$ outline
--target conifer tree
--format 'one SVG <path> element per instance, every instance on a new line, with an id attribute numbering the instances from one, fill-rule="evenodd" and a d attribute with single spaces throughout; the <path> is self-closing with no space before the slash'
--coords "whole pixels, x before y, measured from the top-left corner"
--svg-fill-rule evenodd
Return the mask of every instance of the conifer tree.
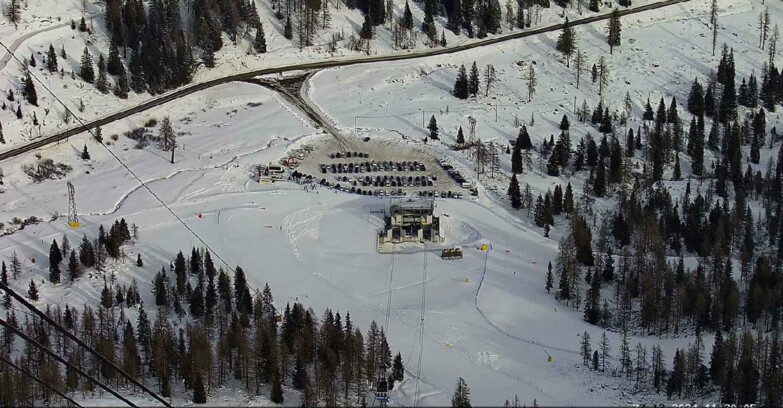
<path id="1" fill-rule="evenodd" d="M 369 40 L 373 38 L 373 27 L 372 20 L 370 14 L 364 14 L 364 20 L 360 32 L 360 36 L 362 39 Z"/>
<path id="2" fill-rule="evenodd" d="M 586 331 L 581 334 L 580 339 L 581 352 L 583 360 L 583 363 L 586 367 L 589 363 L 592 350 L 590 340 L 590 334 Z"/>
<path id="3" fill-rule="evenodd" d="M 465 143 L 465 140 L 462 127 L 460 125 L 456 138 L 456 143 L 460 145 L 461 145 Z"/>
<path id="4" fill-rule="evenodd" d="M 457 384 L 451 403 L 452 408 L 471 408 L 470 395 L 470 391 L 464 379 L 460 377 L 458 380 Z"/>
<path id="5" fill-rule="evenodd" d="M 32 300 L 32 301 L 36 301 L 39 300 L 39 295 L 38 290 L 33 280 L 31 278 L 27 293 L 28 294 L 28 298 Z"/>
<path id="6" fill-rule="evenodd" d="M 566 59 L 566 63 L 570 68 L 570 59 L 573 54 L 575 50 L 575 45 L 576 41 L 574 29 L 570 25 L 568 18 L 566 18 L 561 32 L 558 38 L 556 45 L 556 50 L 561 52 Z"/>
<path id="7" fill-rule="evenodd" d="M 29 70 L 25 70 L 25 76 L 23 82 L 23 91 L 22 93 L 25 99 L 32 105 L 37 106 L 38 104 L 37 93 L 32 79 Z"/>
<path id="8" fill-rule="evenodd" d="M 119 51 L 114 41 L 112 41 L 110 45 L 107 63 L 106 67 L 108 74 L 117 76 L 125 70 L 119 55 Z"/>
<path id="9" fill-rule="evenodd" d="M 521 139 L 521 131 L 520 131 L 512 151 L 511 163 L 512 173 L 517 174 L 522 173 L 524 170 L 522 154 L 522 145 L 523 143 Z"/>
<path id="10" fill-rule="evenodd" d="M 94 73 L 92 57 L 87 47 L 85 47 L 81 60 L 80 70 L 80 74 L 81 79 L 88 83 L 92 83 L 95 78 L 95 73 Z"/>
<path id="11" fill-rule="evenodd" d="M 115 85 L 114 89 L 114 93 L 118 98 L 123 99 L 127 99 L 130 88 L 128 81 L 127 73 L 123 70 L 120 74 Z"/>
<path id="12" fill-rule="evenodd" d="M 392 364 L 392 376 L 395 381 L 402 381 L 404 378 L 404 368 L 401 354 L 398 352 L 396 355 Z"/>
<path id="13" fill-rule="evenodd" d="M 585 299 L 584 319 L 589 323 L 596 324 L 600 321 L 601 315 L 600 304 L 601 296 L 600 291 L 601 287 L 600 284 L 601 280 L 599 275 L 597 273 L 591 278 L 590 286 Z M 589 359 L 589 348 L 585 357 L 585 365 L 587 365 L 587 359 Z M 589 343 L 589 336 L 588 341 Z"/>
<path id="14" fill-rule="evenodd" d="M 402 26 L 407 30 L 412 30 L 413 28 L 413 19 L 411 11 L 407 0 L 406 0 L 405 7 L 403 15 Z"/>
<path id="15" fill-rule="evenodd" d="M 98 75 L 95 84 L 98 91 L 104 94 L 109 93 L 109 86 L 107 76 L 105 60 L 101 54 L 98 61 Z"/>
<path id="16" fill-rule="evenodd" d="M 468 90 L 469 94 L 475 97 L 478 93 L 480 86 L 480 82 L 479 73 L 475 60 L 472 65 L 468 82 Z"/>
<path id="17" fill-rule="evenodd" d="M 52 283 L 59 283 L 61 274 L 59 264 L 63 259 L 63 256 L 57 243 L 54 239 L 50 247 L 49 262 L 49 278 Z"/>
<path id="18" fill-rule="evenodd" d="M 69 257 L 68 268 L 71 281 L 75 281 L 77 279 L 81 276 L 81 269 L 77 259 L 76 252 L 75 250 L 72 250 Z"/>
<path id="19" fill-rule="evenodd" d="M 508 190 L 508 195 L 511 201 L 511 204 L 514 209 L 520 209 L 522 204 L 520 187 L 517 179 L 516 174 L 512 174 Z"/>
<path id="20" fill-rule="evenodd" d="M 49 49 L 47 53 L 46 64 L 47 69 L 52 73 L 56 73 L 59 69 L 57 59 L 57 54 L 51 43 Z"/>
<path id="21" fill-rule="evenodd" d="M 434 115 L 432 115 L 427 128 L 428 128 L 429 132 L 429 137 L 434 140 L 438 140 L 439 138 L 439 131 L 437 121 Z"/>
<path id="22" fill-rule="evenodd" d="M 267 53 L 267 46 L 263 27 L 260 23 L 258 25 L 254 42 L 254 47 L 257 53 Z"/>
<path id="23" fill-rule="evenodd" d="M 466 71 L 464 64 L 459 68 L 456 79 L 453 92 L 454 96 L 460 99 L 466 99 L 470 96 L 469 90 L 469 86 L 468 79 Z"/>
<path id="24" fill-rule="evenodd" d="M 607 24 L 607 41 L 610 47 L 610 54 L 614 53 L 613 52 L 613 47 L 621 45 L 621 25 L 620 18 L 619 9 L 615 8 L 613 11 Z"/>

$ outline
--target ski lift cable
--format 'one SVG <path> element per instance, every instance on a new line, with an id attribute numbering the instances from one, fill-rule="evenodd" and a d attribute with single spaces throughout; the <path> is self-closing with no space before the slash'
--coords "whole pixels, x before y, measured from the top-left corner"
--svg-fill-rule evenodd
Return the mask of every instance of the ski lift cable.
<path id="1" fill-rule="evenodd" d="M 73 406 L 81 408 L 82 406 L 75 401 L 64 393 L 52 386 L 48 384 L 39 378 L 37 376 L 7 359 L 0 353 L 0 361 L 1 361 L 13 368 L 27 377 L 42 385 L 42 386 L 55 393 Z"/>
<path id="2" fill-rule="evenodd" d="M 87 131 L 111 156 L 149 192 L 159 203 L 203 245 L 219 259 L 227 268 L 231 269 L 231 266 L 213 249 L 189 226 L 155 193 L 151 189 L 144 181 L 107 146 L 103 142 L 98 140 L 93 130 L 90 127 Z M 85 123 L 40 79 L 29 70 L 21 60 L 0 40 L 0 45 L 10 54 L 13 59 L 20 63 L 27 73 L 33 78 L 77 121 L 86 128 Z"/>
<path id="3" fill-rule="evenodd" d="M 76 371 L 83 376 L 96 384 L 131 407 L 137 408 L 137 406 L 117 392 L 88 374 L 78 367 L 72 364 L 35 340 L 31 338 L 23 332 L 5 321 L 4 319 L 0 319 L 0 326 L 3 326 L 6 330 L 10 330 L 27 342 L 35 346 L 53 358 L 64 364 L 68 367 Z"/>
<path id="4" fill-rule="evenodd" d="M 99 353 L 83 341 L 56 322 L 50 317 L 31 304 L 25 299 L 5 284 L 0 281 L 0 288 L 40 318 L 48 323 L 60 332 L 97 358 L 110 367 L 133 384 L 160 402 L 165 406 L 170 408 L 171 406 L 167 401 L 133 377 L 128 374 L 113 362 L 109 361 L 106 357 Z M 0 324 L 7 324 L 1 319 Z M 54 357 L 64 362 L 59 356 Z M 135 405 L 128 403 L 132 406 Z"/>

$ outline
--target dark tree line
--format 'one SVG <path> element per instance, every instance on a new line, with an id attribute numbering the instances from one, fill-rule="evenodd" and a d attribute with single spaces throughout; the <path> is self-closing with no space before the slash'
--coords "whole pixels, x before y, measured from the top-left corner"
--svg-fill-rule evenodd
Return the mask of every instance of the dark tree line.
<path id="1" fill-rule="evenodd" d="M 250 287 L 243 269 L 237 266 L 234 272 L 215 267 L 210 252 L 193 248 L 187 259 L 180 251 L 167 269 L 165 265 L 153 280 L 154 316 L 147 314 L 135 279 L 129 287 L 104 283 L 98 306 L 86 304 L 82 310 L 69 306 L 47 306 L 46 313 L 134 377 L 156 385 L 161 396 L 170 397 L 174 388 L 191 392 L 195 403 L 208 403 L 210 393 L 231 382 L 254 394 L 267 393 L 274 403 L 284 403 L 282 386 L 301 390 L 303 404 L 311 407 L 323 402 L 330 406 L 362 404 L 371 393 L 381 367 L 386 370 L 391 387 L 405 376 L 400 353 L 393 358 L 383 329 L 373 322 L 365 333 L 355 326 L 350 317 L 327 309 L 320 317 L 300 303 L 288 304 L 281 313 L 276 310 L 271 290 L 267 284 L 260 293 Z M 0 352 L 36 373 L 48 384 L 63 392 L 89 394 L 96 392 L 96 386 L 70 369 L 63 367 L 36 348 L 15 339 L 11 332 L 3 331 Z M 27 317 L 21 322 L 5 300 L 7 322 L 31 334 L 36 340 L 56 350 L 67 360 L 104 382 L 125 388 L 130 385 L 111 369 L 41 321 Z M 33 384 L 5 364 L 0 369 L 0 383 L 7 392 L 0 396 L 1 406 L 31 405 L 36 401 L 58 402 L 58 397 L 45 388 Z M 101 268 L 99 252 L 121 253 L 121 246 L 131 237 L 124 219 L 114 223 L 108 235 L 101 230 L 98 240 L 90 241 L 85 236 L 79 248 L 80 268 Z M 70 252 L 71 262 L 77 263 L 76 252 L 65 239 L 62 245 L 52 244 L 52 265 L 60 264 L 58 254 Z M 37 298 L 37 289 L 32 281 L 28 297 Z M 138 317 L 133 321 L 126 315 L 132 310 Z M 7 269 L 3 263 L 3 279 L 7 282 Z M 136 266 L 144 265 L 139 254 Z"/>
<path id="2" fill-rule="evenodd" d="M 699 395 L 717 395 L 723 403 L 764 403 L 771 406 L 780 405 L 783 380 L 779 367 L 779 329 L 783 307 L 783 286 L 778 282 L 783 269 L 783 145 L 775 127 L 768 129 L 767 114 L 783 102 L 783 82 L 774 63 L 765 63 L 759 79 L 753 74 L 740 80 L 738 89 L 733 50 L 724 46 L 714 79 L 694 79 L 684 110 L 675 98 L 644 103 L 641 127 L 627 127 L 628 116 L 615 117 L 601 100 L 591 113 L 585 103 L 578 115 L 580 121 L 594 124 L 603 137 L 584 136 L 572 151 L 567 117 L 562 120 L 560 137 L 545 139 L 538 153 L 547 160 L 546 171 L 550 176 L 588 171 L 584 190 L 572 199 L 571 210 L 564 209 L 565 194 L 556 190 L 539 197 L 536 203 L 535 222 L 546 230 L 557 221 L 558 209 L 564 216 L 567 230 L 558 255 L 546 275 L 545 289 L 559 300 L 583 311 L 585 321 L 608 328 L 669 336 L 697 332 L 697 342 L 676 352 L 668 369 L 658 348 L 653 350 L 651 359 L 642 347 L 632 351 L 624 339 L 618 361 L 636 390 L 653 389 L 670 397 L 687 398 Z M 588 339 L 583 345 L 584 364 L 602 372 L 603 346 L 593 353 Z M 704 359 L 700 332 L 715 332 L 717 337 L 709 362 Z M 599 216 L 592 203 L 603 196 L 617 204 Z M 773 150 L 765 170 L 758 169 L 763 148 Z M 682 181 L 688 161 L 691 177 Z M 622 138 L 617 133 L 618 124 L 627 130 Z M 711 163 L 705 160 L 705 151 L 715 158 Z M 687 109 L 688 121 L 679 117 Z M 634 171 L 630 163 L 642 164 Z M 696 262 L 686 262 L 685 258 L 696 258 Z"/>

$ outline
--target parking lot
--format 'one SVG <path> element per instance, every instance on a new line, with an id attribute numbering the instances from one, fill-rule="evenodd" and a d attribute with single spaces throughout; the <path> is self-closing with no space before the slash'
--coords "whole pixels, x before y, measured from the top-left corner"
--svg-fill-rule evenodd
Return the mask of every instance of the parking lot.
<path id="1" fill-rule="evenodd" d="M 294 176 L 304 177 L 323 186 L 361 195 L 384 196 L 419 196 L 445 198 L 463 198 L 469 195 L 469 191 L 456 182 L 454 178 L 448 174 L 437 160 L 418 148 L 383 140 L 359 143 L 355 151 L 341 152 L 327 140 L 315 145 L 316 149 L 302 161 Z"/>

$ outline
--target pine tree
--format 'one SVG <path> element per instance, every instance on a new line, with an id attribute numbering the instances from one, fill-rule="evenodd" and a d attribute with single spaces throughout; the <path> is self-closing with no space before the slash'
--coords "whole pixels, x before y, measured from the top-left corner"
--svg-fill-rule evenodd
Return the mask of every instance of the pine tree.
<path id="1" fill-rule="evenodd" d="M 468 93 L 475 97 L 478 93 L 480 86 L 480 82 L 479 73 L 475 60 L 472 65 L 468 82 Z"/>
<path id="2" fill-rule="evenodd" d="M 267 53 L 267 46 L 263 26 L 259 24 L 257 29 L 254 43 L 254 47 L 257 53 Z"/>
<path id="3" fill-rule="evenodd" d="M 93 68 L 92 61 L 92 57 L 87 47 L 85 47 L 83 55 L 81 59 L 80 71 L 80 75 L 81 79 L 88 83 L 92 83 L 95 78 L 95 74 Z"/>
<path id="4" fill-rule="evenodd" d="M 81 276 L 81 269 L 77 259 L 76 252 L 75 250 L 72 250 L 69 257 L 68 268 L 71 281 L 75 281 L 77 279 Z"/>
<path id="5" fill-rule="evenodd" d="M 128 81 L 127 73 L 123 70 L 120 74 L 114 88 L 114 95 L 122 99 L 127 99 L 130 88 Z"/>
<path id="6" fill-rule="evenodd" d="M 63 259 L 63 257 L 59 247 L 57 244 L 56 240 L 53 240 L 50 249 L 49 260 L 50 264 L 49 269 L 49 278 L 52 283 L 59 283 L 61 274 L 59 264 Z"/>
<path id="7" fill-rule="evenodd" d="M 596 273 L 591 280 L 591 285 L 586 295 L 585 302 L 584 319 L 589 323 L 596 324 L 600 321 L 601 315 L 600 304 L 601 296 L 600 291 L 601 287 L 600 284 L 601 280 L 599 275 Z M 585 365 L 587 365 L 587 359 L 589 359 L 589 349 L 587 354 L 585 356 Z"/>
<path id="8" fill-rule="evenodd" d="M 457 98 L 462 99 L 466 99 L 470 96 L 469 89 L 469 83 L 466 71 L 464 64 L 459 68 L 455 83 L 453 93 Z"/>
<path id="9" fill-rule="evenodd" d="M 373 27 L 372 20 L 370 14 L 365 14 L 363 23 L 360 30 L 360 36 L 362 39 L 369 40 L 373 38 Z"/>
<path id="10" fill-rule="evenodd" d="M 28 294 L 28 298 L 32 300 L 32 301 L 36 301 L 39 300 L 39 295 L 38 290 L 33 280 L 31 278 L 27 294 Z"/>
<path id="11" fill-rule="evenodd" d="M 512 175 L 509 186 L 508 191 L 508 195 L 511 201 L 512 208 L 517 209 L 521 208 L 522 203 L 521 196 L 520 187 L 516 175 L 512 173 Z"/>
<path id="12" fill-rule="evenodd" d="M 108 60 L 106 66 L 108 74 L 116 76 L 125 71 L 125 70 L 119 55 L 119 51 L 114 41 L 112 41 L 110 45 L 109 52 Z"/>
<path id="13" fill-rule="evenodd" d="M 599 344 L 599 348 L 601 355 L 601 371 L 605 371 L 606 367 L 606 360 L 611 350 L 607 335 L 605 331 L 602 334 L 601 339 Z"/>
<path id="14" fill-rule="evenodd" d="M 590 0 L 589 5 L 589 10 L 595 12 L 599 12 L 599 1 L 597 0 Z"/>
<path id="15" fill-rule="evenodd" d="M 59 69 L 57 59 L 57 54 L 51 43 L 49 49 L 47 53 L 46 64 L 47 69 L 52 73 L 56 73 Z"/>
<path id="16" fill-rule="evenodd" d="M 570 26 L 568 18 L 566 18 L 561 32 L 558 38 L 556 45 L 556 50 L 561 52 L 566 59 L 567 66 L 570 66 L 570 59 L 573 54 L 575 50 L 575 46 L 576 40 L 575 33 L 572 27 Z"/>
<path id="17" fill-rule="evenodd" d="M 586 367 L 589 364 L 592 351 L 590 340 L 590 335 L 586 330 L 580 337 L 581 354 L 583 359 L 583 363 Z"/>
<path id="18" fill-rule="evenodd" d="M 688 111 L 692 114 L 698 116 L 703 115 L 705 110 L 704 102 L 704 92 L 702 86 L 698 81 L 698 79 L 694 79 L 694 81 L 691 86 L 691 88 L 688 99 Z"/>
<path id="19" fill-rule="evenodd" d="M 522 143 L 523 145 L 522 136 L 522 132 L 520 129 L 520 134 L 518 135 L 512 151 L 511 162 L 511 168 L 513 174 L 518 174 L 524 171 L 523 159 L 522 154 Z"/>
<path id="20" fill-rule="evenodd" d="M 460 145 L 464 144 L 465 142 L 465 140 L 463 130 L 461 126 L 460 125 L 456 138 L 456 143 Z"/>
<path id="21" fill-rule="evenodd" d="M 432 115 L 427 128 L 429 131 L 429 137 L 434 140 L 438 140 L 439 138 L 439 131 L 437 121 L 434 115 Z"/>
<path id="22" fill-rule="evenodd" d="M 607 24 L 607 41 L 610 47 L 610 54 L 614 53 L 613 52 L 613 47 L 621 45 L 621 25 L 620 18 L 619 9 L 615 8 L 613 11 Z"/>
<path id="23" fill-rule="evenodd" d="M 685 373 L 684 354 L 678 348 L 674 355 L 672 372 L 669 378 L 666 389 L 667 389 L 667 395 L 670 397 L 675 394 L 681 396 L 683 387 L 685 380 Z"/>
<path id="24" fill-rule="evenodd" d="M 403 15 L 402 26 L 407 30 L 412 30 L 413 28 L 413 19 L 411 11 L 407 0 L 406 0 L 405 7 Z"/>
<path id="25" fill-rule="evenodd" d="M 23 80 L 23 89 L 22 93 L 25 99 L 32 105 L 37 106 L 38 104 L 37 93 L 32 79 L 29 70 L 25 70 L 25 76 Z"/>
<path id="26" fill-rule="evenodd" d="M 460 377 L 457 384 L 451 403 L 452 408 L 471 408 L 470 397 L 470 391 L 464 379 Z"/>
<path id="27" fill-rule="evenodd" d="M 96 87 L 100 93 L 107 94 L 109 91 L 109 86 L 107 77 L 106 66 L 103 56 L 104 55 L 100 55 L 98 63 L 98 76 L 95 82 Z"/>

